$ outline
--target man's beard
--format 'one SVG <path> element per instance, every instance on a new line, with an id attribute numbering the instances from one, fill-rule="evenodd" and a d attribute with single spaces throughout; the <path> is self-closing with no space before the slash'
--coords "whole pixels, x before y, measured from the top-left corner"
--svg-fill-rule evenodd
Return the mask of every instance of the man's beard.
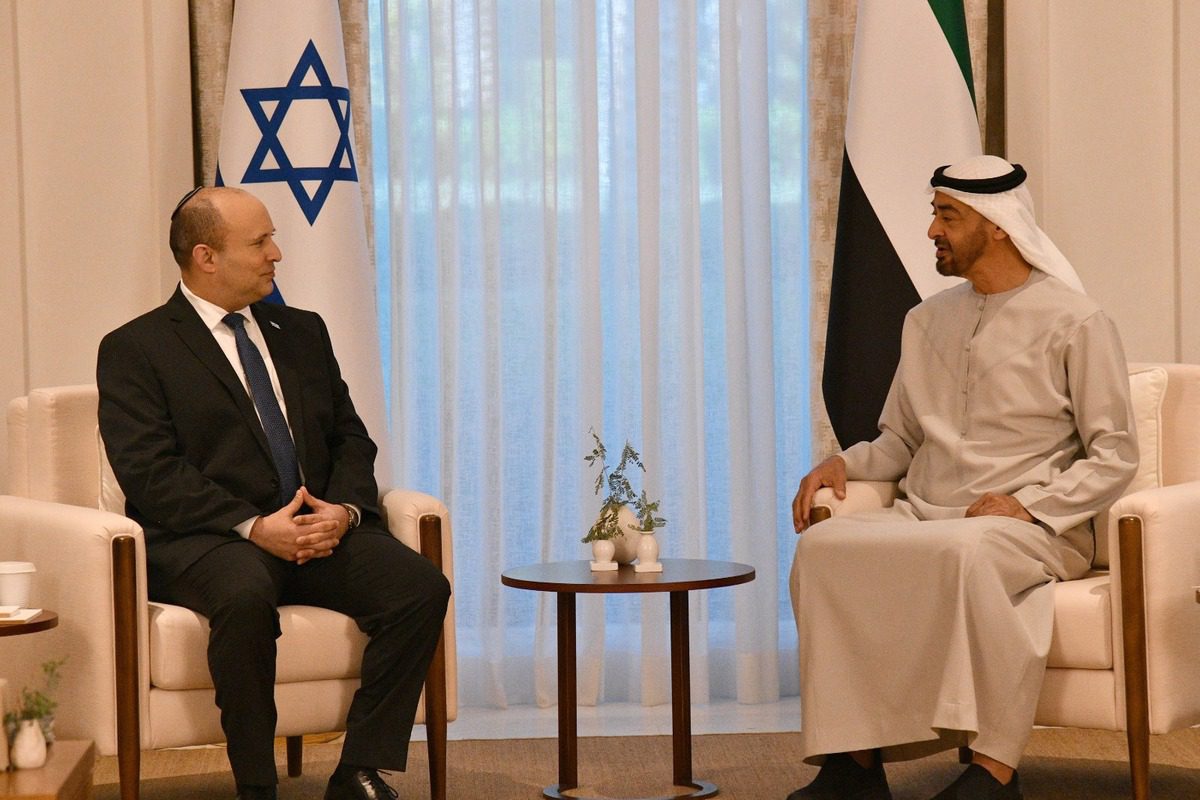
<path id="1" fill-rule="evenodd" d="M 951 249 L 949 243 L 944 240 L 940 242 L 935 241 L 935 247 L 944 250 L 943 255 L 939 256 L 935 256 L 935 266 L 938 273 L 943 276 L 950 277 L 959 277 L 960 273 L 957 262 Z"/>
<path id="2" fill-rule="evenodd" d="M 960 277 L 961 273 L 955 260 L 949 252 L 946 256 L 936 259 L 935 266 L 938 273 L 943 276 L 950 277 Z"/>
<path id="3" fill-rule="evenodd" d="M 935 240 L 935 247 L 942 249 L 946 253 L 941 257 L 935 257 L 935 266 L 938 273 L 943 276 L 950 277 L 963 277 L 978 259 L 986 246 L 986 239 L 984 235 L 970 237 L 961 243 L 962 257 L 958 258 L 947 239 Z"/>

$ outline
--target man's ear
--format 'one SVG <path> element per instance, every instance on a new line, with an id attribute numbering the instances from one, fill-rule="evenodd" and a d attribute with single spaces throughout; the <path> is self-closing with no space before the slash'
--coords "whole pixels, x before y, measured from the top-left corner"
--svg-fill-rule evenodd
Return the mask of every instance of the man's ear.
<path id="1" fill-rule="evenodd" d="M 193 247 L 192 254 L 192 262 L 196 268 L 202 272 L 212 274 L 216 268 L 215 260 L 216 252 L 211 246 L 202 243 L 198 243 Z"/>
<path id="2" fill-rule="evenodd" d="M 999 226 L 993 224 L 992 238 L 993 240 L 1000 241 L 1009 238 L 1008 234 Z"/>

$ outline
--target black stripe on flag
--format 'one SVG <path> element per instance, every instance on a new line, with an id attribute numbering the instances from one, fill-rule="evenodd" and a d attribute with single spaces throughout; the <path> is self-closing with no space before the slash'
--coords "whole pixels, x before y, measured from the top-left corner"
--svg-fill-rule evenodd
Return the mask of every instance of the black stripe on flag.
<path id="1" fill-rule="evenodd" d="M 875 439 L 878 433 L 878 420 L 899 359 L 902 326 L 906 312 L 920 302 L 920 297 L 859 182 L 848 154 L 844 152 L 830 299 L 822 389 L 827 411 L 840 446 L 844 449 L 857 442 Z"/>

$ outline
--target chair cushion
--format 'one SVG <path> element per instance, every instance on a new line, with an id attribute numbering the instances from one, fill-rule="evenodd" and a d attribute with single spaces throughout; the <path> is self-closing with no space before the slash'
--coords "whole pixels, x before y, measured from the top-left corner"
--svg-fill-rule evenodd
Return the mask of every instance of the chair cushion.
<path id="1" fill-rule="evenodd" d="M 96 441 L 100 467 L 99 474 L 98 501 L 100 510 L 108 511 L 125 515 L 125 497 L 112 469 L 97 425 L 96 432 Z"/>
<path id="2" fill-rule="evenodd" d="M 1160 433 L 1162 425 L 1162 406 L 1167 386 L 1167 372 L 1161 367 L 1134 368 L 1130 373 L 1130 388 L 1140 454 L 1140 463 L 1134 478 L 1125 493 L 1129 493 L 1162 485 L 1162 454 L 1160 444 Z"/>
<path id="3" fill-rule="evenodd" d="M 334 611 L 308 606 L 282 606 L 279 611 L 282 634 L 277 641 L 277 683 L 359 677 L 363 650 L 367 640 L 350 618 Z M 150 682 L 153 687 L 170 690 L 211 689 L 212 683 L 205 655 L 210 626 L 203 616 L 183 607 L 153 602 L 149 604 L 150 623 Z"/>
<path id="4" fill-rule="evenodd" d="M 1163 367 L 1134 365 L 1129 369 L 1130 393 L 1139 448 L 1139 466 L 1125 494 L 1163 485 L 1163 449 L 1162 426 L 1163 402 L 1167 391 L 1168 379 L 1167 371 Z M 1106 507 L 1095 517 L 1096 551 L 1093 563 L 1097 568 L 1107 568 L 1109 564 L 1109 512 Z"/>
<path id="5" fill-rule="evenodd" d="M 1113 669 L 1111 585 L 1110 575 L 1104 573 L 1072 581 L 1059 582 L 1055 586 L 1055 609 L 1052 640 L 1048 662 L 1048 668 Z"/>
<path id="6" fill-rule="evenodd" d="M 32 390 L 29 394 L 26 417 L 26 459 L 28 479 L 28 496 L 32 498 L 93 508 L 98 508 L 96 493 L 98 464 L 91 444 L 96 426 L 98 397 L 95 385 L 81 385 Z"/>

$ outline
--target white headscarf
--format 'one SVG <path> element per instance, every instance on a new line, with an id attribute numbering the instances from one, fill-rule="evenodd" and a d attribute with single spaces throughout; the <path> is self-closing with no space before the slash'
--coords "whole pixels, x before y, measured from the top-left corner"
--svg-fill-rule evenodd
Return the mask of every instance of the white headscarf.
<path id="1" fill-rule="evenodd" d="M 964 202 L 1007 233 L 1022 256 L 1031 266 L 1057 278 L 1078 292 L 1084 293 L 1082 282 L 1071 264 L 1035 221 L 1032 197 L 1024 181 L 1024 169 L 996 156 L 981 155 L 939 169 L 931 180 L 930 191 L 940 192 Z M 954 186 L 941 183 L 948 178 Z M 975 181 L 981 182 L 974 187 L 969 184 Z"/>

